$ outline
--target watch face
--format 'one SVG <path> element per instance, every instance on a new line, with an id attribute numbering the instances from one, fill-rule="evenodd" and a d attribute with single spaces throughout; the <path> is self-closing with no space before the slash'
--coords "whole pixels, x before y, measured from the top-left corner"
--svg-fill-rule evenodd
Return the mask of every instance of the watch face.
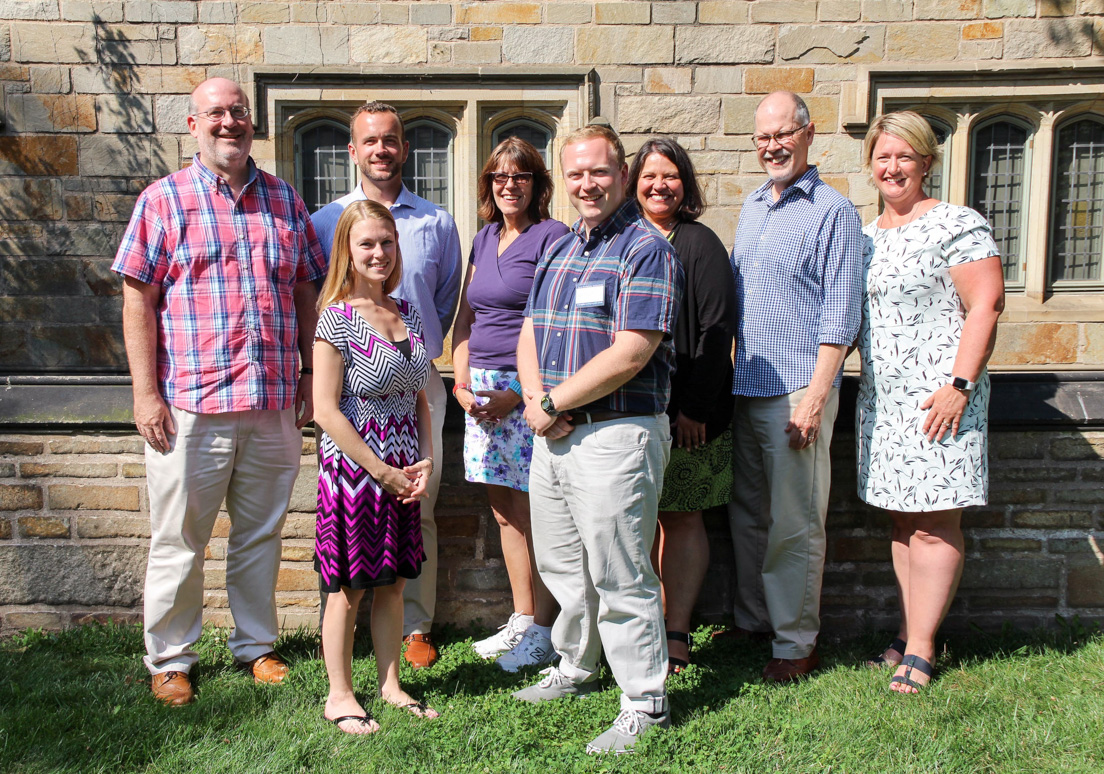
<path id="1" fill-rule="evenodd" d="M 556 416 L 560 413 L 556 409 L 552 400 L 549 395 L 544 395 L 541 400 L 541 409 L 551 416 Z"/>

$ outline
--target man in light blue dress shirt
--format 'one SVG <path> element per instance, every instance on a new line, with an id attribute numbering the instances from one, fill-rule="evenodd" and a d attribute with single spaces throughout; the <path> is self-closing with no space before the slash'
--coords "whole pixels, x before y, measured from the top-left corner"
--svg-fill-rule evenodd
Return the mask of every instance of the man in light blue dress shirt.
<path id="1" fill-rule="evenodd" d="M 805 103 L 795 94 L 777 91 L 763 99 L 756 110 L 754 140 L 759 161 L 770 179 L 747 198 L 742 209 L 732 255 L 739 314 L 733 392 L 737 397 L 735 413 L 734 495 L 728 511 L 736 556 L 737 592 L 734 613 L 737 635 L 768 637 L 773 630 L 773 656 L 762 673 L 767 681 L 784 682 L 806 675 L 819 665 L 816 646 L 825 544 L 825 521 L 831 472 L 829 450 L 844 356 L 857 335 L 860 320 L 862 236 L 860 219 L 852 203 L 821 180 L 807 159 L 815 130 Z"/>
<path id="2" fill-rule="evenodd" d="M 370 102 L 358 108 L 351 121 L 349 150 L 360 171 L 360 184 L 350 193 L 317 211 L 311 218 L 326 256 L 330 255 L 335 228 L 344 209 L 355 201 L 369 199 L 386 205 L 396 221 L 403 266 L 402 278 L 394 295 L 415 304 L 422 317 L 427 355 L 434 360 L 442 355 L 444 339 L 456 309 L 462 274 L 462 257 L 458 233 L 453 218 L 441 208 L 409 191 L 402 183 L 401 172 L 409 151 L 400 116 L 393 106 L 380 102 Z M 431 666 L 438 656 L 430 634 L 435 610 L 437 565 L 437 532 L 434 515 L 442 467 L 442 429 L 448 396 L 440 375 L 434 366 L 426 390 L 431 415 L 435 460 L 425 499 L 421 501 L 421 527 L 426 558 L 419 578 L 407 581 L 404 590 L 404 640 L 407 644 L 405 658 L 416 668 Z"/>

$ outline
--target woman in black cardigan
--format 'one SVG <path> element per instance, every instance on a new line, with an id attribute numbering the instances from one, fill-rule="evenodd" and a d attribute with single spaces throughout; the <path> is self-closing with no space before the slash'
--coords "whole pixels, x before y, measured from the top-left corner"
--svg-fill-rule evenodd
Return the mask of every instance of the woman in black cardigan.
<path id="1" fill-rule="evenodd" d="M 672 242 L 686 273 L 686 288 L 675 330 L 677 369 L 673 378 L 669 414 L 674 440 L 659 505 L 659 538 L 653 551 L 653 561 L 662 581 L 670 653 L 668 673 L 677 673 L 689 663 L 689 627 L 691 613 L 708 567 L 709 549 L 701 511 L 729 502 L 732 485 L 732 347 L 736 321 L 735 284 L 726 249 L 711 229 L 697 222 L 705 206 L 688 153 L 672 139 L 656 138 L 646 141 L 636 155 L 630 169 L 626 194 L 635 197 L 646 220 Z"/>

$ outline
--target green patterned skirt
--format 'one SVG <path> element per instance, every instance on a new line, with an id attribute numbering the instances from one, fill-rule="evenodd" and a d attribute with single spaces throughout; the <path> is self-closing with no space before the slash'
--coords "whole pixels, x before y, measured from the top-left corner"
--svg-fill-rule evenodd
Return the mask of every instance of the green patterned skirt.
<path id="1" fill-rule="evenodd" d="M 673 511 L 692 512 L 727 504 L 731 498 L 733 483 L 732 467 L 733 447 L 733 437 L 731 427 L 722 434 L 704 446 L 694 450 L 686 450 L 672 446 L 670 460 L 664 475 L 664 485 L 659 504 L 659 511 Z"/>

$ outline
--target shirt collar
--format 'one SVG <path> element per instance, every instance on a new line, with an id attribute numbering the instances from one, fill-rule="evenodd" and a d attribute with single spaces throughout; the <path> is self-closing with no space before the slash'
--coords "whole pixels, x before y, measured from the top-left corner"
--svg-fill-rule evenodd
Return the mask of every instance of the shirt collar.
<path id="1" fill-rule="evenodd" d="M 629 198 L 608 218 L 590 231 L 590 238 L 604 238 L 607 234 L 616 233 L 622 230 L 624 226 L 640 217 L 639 211 L 635 199 Z M 585 225 L 580 217 L 572 227 L 572 231 L 581 239 L 586 242 L 588 238 Z"/>
<path id="2" fill-rule="evenodd" d="M 389 207 L 389 211 L 399 207 L 404 207 L 417 208 L 417 197 L 403 184 L 399 194 L 396 198 L 395 202 Z M 359 182 L 355 187 L 352 201 L 369 200 L 362 186 Z"/>
<path id="3" fill-rule="evenodd" d="M 208 187 L 217 190 L 222 178 L 202 164 L 199 154 L 197 152 L 193 158 L 193 162 L 191 168 L 196 176 Z M 251 156 L 247 160 L 248 178 L 245 185 L 243 191 L 251 185 L 257 177 L 258 171 L 256 166 Z"/>
<path id="4" fill-rule="evenodd" d="M 777 201 L 780 202 L 789 196 L 795 188 L 806 195 L 810 195 L 812 190 L 819 181 L 819 175 L 816 165 L 809 165 L 807 170 L 794 182 L 783 191 Z M 770 193 L 773 183 L 769 179 L 753 193 L 752 197 L 759 200 L 767 200 L 769 205 L 776 203 Z"/>

